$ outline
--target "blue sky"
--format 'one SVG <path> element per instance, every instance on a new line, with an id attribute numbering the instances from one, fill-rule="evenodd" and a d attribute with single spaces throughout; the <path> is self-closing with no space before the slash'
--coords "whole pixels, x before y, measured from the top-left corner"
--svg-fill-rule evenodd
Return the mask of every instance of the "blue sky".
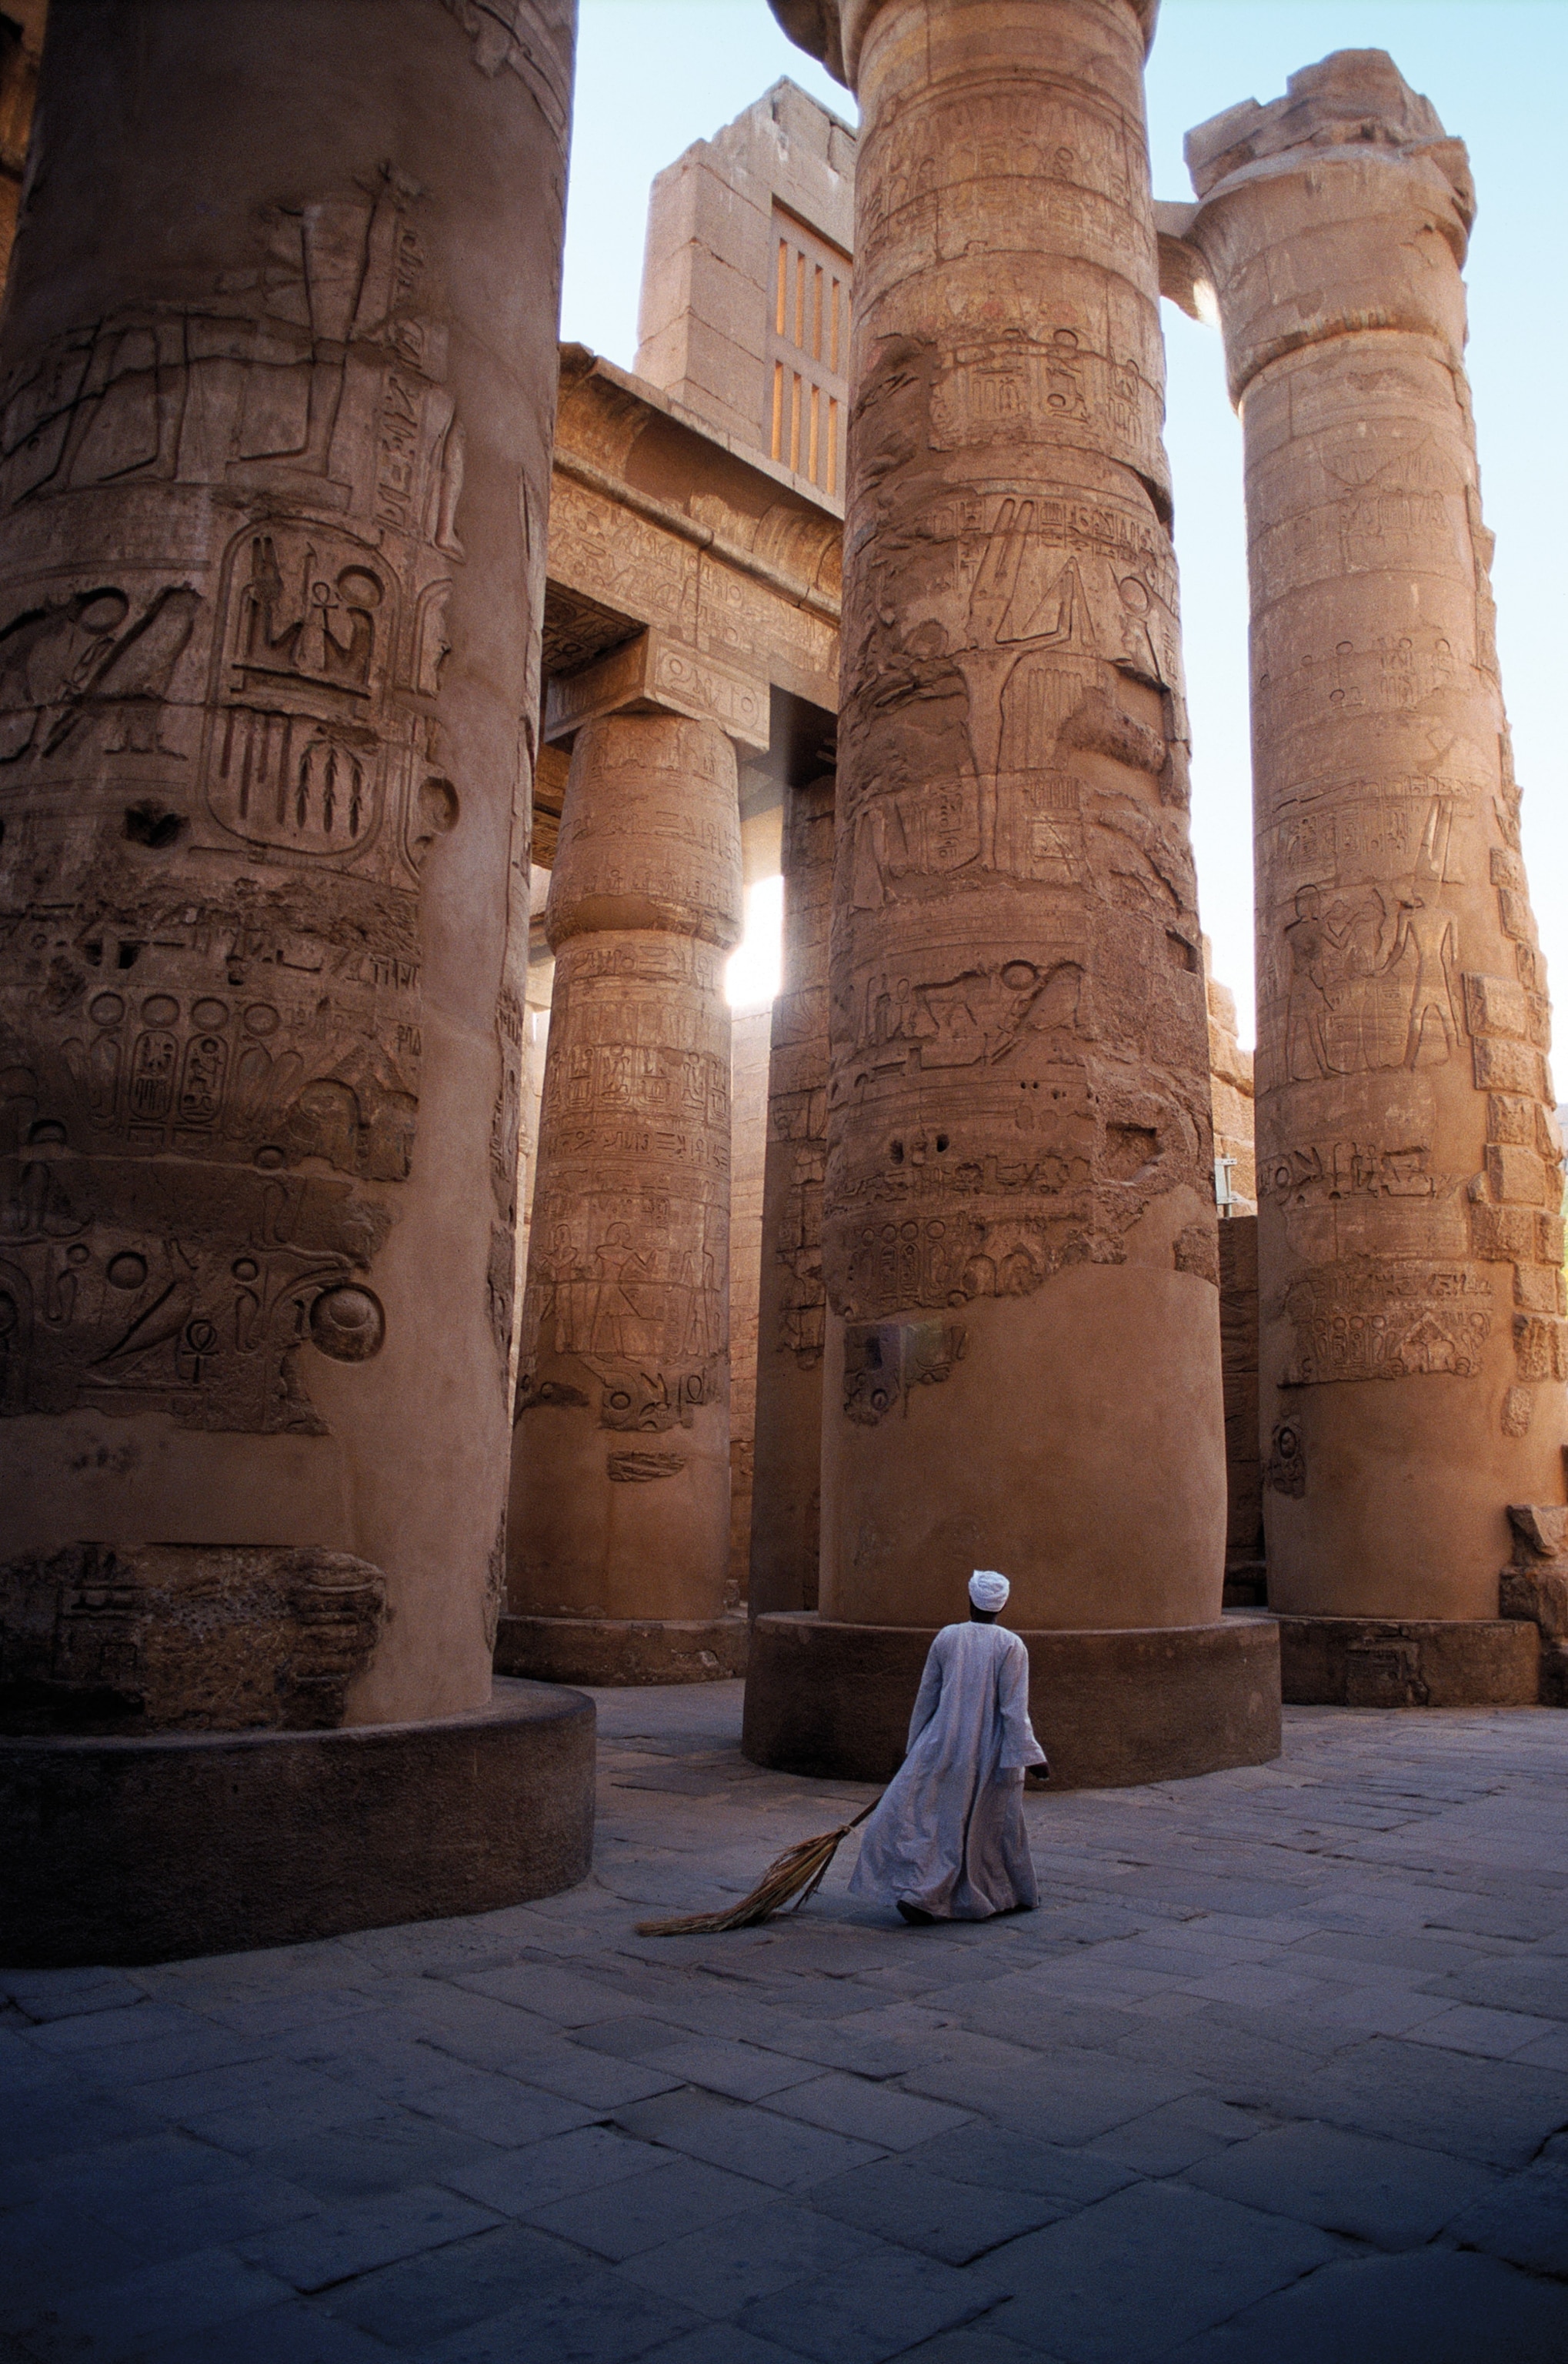
<path id="1" fill-rule="evenodd" d="M 1562 553 L 1568 541 L 1568 274 L 1563 265 L 1562 117 L 1568 98 L 1568 0 L 1165 0 L 1148 78 L 1155 192 L 1180 200 L 1191 195 L 1180 153 L 1184 129 L 1243 98 L 1279 95 L 1288 73 L 1340 47 L 1384 47 L 1470 149 L 1481 201 L 1469 266 L 1473 376 L 1487 519 L 1499 539 L 1495 574 L 1504 676 L 1525 801 L 1525 843 L 1547 960 L 1568 993 L 1568 611 Z M 852 121 L 854 101 L 783 39 L 762 0 L 583 0 L 562 331 L 628 367 L 633 360 L 647 189 L 656 171 L 787 73 Z M 1195 743 L 1194 821 L 1204 922 L 1215 942 L 1217 970 L 1238 994 L 1246 1042 L 1251 1039 L 1251 833 L 1247 706 L 1246 591 L 1239 429 L 1224 392 L 1218 336 L 1163 307 L 1170 362 L 1168 422 Z"/>

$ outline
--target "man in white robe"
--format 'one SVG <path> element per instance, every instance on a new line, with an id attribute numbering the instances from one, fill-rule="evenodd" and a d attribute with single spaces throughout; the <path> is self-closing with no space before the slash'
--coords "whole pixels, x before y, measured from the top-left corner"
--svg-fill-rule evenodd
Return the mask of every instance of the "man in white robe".
<path id="1" fill-rule="evenodd" d="M 1020 1636 L 995 1622 L 1011 1589 L 1007 1578 L 994 1571 L 975 1571 L 970 1582 L 970 1621 L 943 1627 L 932 1642 L 913 1712 L 905 1762 L 865 1826 L 849 1892 L 895 1904 L 906 1921 L 974 1920 L 1039 1905 L 1039 1892 L 1021 1809 L 1025 1768 L 1047 1763 L 1028 1716 L 1028 1653 Z"/>

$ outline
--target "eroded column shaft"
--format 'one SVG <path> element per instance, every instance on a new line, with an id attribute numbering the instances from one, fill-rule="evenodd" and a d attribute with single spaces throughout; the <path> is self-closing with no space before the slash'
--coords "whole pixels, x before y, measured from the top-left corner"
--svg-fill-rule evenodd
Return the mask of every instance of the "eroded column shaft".
<path id="1" fill-rule="evenodd" d="M 0 1557 L 93 1539 L 348 1550 L 385 1571 L 392 1620 L 348 1712 L 372 1721 L 467 1709 L 487 1699 L 506 1482 L 529 774 L 549 485 L 573 10 L 569 0 L 520 0 L 509 31 L 440 0 L 263 0 L 198 9 L 176 0 L 55 0 L 0 356 Z"/>
<path id="2" fill-rule="evenodd" d="M 1381 52 L 1346 52 L 1293 77 L 1285 99 L 1231 110 L 1188 140 L 1200 206 L 1190 235 L 1213 275 L 1245 438 L 1251 574 L 1259 1002 L 1257 1097 L 1262 1422 L 1271 1604 L 1295 1612 L 1436 1619 L 1495 1619 L 1509 1501 L 1560 1500 L 1564 1415 L 1560 1146 L 1548 1068 L 1549 1013 L 1519 847 L 1519 813 L 1500 686 L 1463 348 L 1462 260 L 1473 200 L 1463 151 Z"/>
<path id="3" fill-rule="evenodd" d="M 750 1602 L 752 1614 L 817 1606 L 819 1554 L 822 1377 L 826 1306 L 822 1272 L 822 1192 L 826 1154 L 828 1028 L 828 957 L 832 892 L 835 783 L 830 775 L 786 792 L 784 840 L 784 921 L 783 985 L 773 1009 L 763 1210 Z"/>
<path id="4" fill-rule="evenodd" d="M 724 996 L 724 958 L 740 935 L 741 890 L 737 768 L 731 742 L 714 724 L 652 714 L 618 714 L 587 724 L 575 740 L 546 922 L 556 962 L 532 1213 L 509 1537 L 510 1605 L 517 1618 L 703 1621 L 721 1616 L 728 1543 L 729 1013 Z"/>
<path id="5" fill-rule="evenodd" d="M 1163 362 L 1142 107 L 1140 13 L 1124 0 L 887 0 L 850 13 L 863 124 L 857 167 L 855 408 L 851 444 L 824 1264 L 829 1306 L 824 1392 L 822 1612 L 895 1625 L 942 1622 L 977 1559 L 1014 1578 L 1011 1620 L 1025 1628 L 1195 1624 L 1218 1617 L 1226 1513 L 1204 979 L 1187 822 L 1187 756 L 1162 420 Z"/>

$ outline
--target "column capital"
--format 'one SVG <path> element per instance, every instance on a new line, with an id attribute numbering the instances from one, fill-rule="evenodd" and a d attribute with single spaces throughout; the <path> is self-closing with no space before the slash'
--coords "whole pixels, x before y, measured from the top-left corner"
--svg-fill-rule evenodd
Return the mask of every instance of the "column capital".
<path id="1" fill-rule="evenodd" d="M 1211 276 L 1227 341 L 1233 399 L 1239 399 L 1259 370 L 1285 352 L 1346 333 L 1385 329 L 1433 338 L 1457 364 L 1466 338 L 1462 270 L 1474 212 L 1474 192 L 1464 144 L 1448 136 L 1430 101 L 1411 90 L 1385 51 L 1339 51 L 1289 77 L 1284 95 L 1266 104 L 1249 99 L 1189 131 L 1184 148 L 1197 203 L 1181 229 L 1199 279 Z"/>
<path id="2" fill-rule="evenodd" d="M 890 0 L 768 0 L 772 12 L 790 40 L 823 64 L 835 80 L 855 90 L 861 52 L 872 20 Z M 1127 0 L 1143 28 L 1145 54 L 1152 44 L 1160 0 Z M 945 0 L 953 8 L 984 5 L 984 0 Z"/>

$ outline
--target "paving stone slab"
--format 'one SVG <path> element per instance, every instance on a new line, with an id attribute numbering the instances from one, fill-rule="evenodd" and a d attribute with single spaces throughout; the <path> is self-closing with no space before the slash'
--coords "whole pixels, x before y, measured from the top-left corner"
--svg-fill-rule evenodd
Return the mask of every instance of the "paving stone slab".
<path id="1" fill-rule="evenodd" d="M 963 2265 L 1028 2231 L 1036 2230 L 1071 2210 L 1072 2202 L 1041 2195 L 960 2182 L 933 2171 L 940 2156 L 940 2145 L 928 2152 L 929 2168 L 894 2159 L 857 2169 L 813 2188 L 810 2204 L 827 2214 L 955 2266 Z"/>
<path id="2" fill-rule="evenodd" d="M 768 2109 L 889 2150 L 901 2150 L 952 2132 L 969 2122 L 971 2113 L 887 2085 L 831 2072 L 771 2095 Z"/>
<path id="3" fill-rule="evenodd" d="M 1098 2137 L 1092 2147 L 1096 2155 L 1127 2167 L 1142 2176 L 1167 2176 L 1238 2143 L 1251 2140 L 1261 2130 L 1258 2115 L 1199 2093 L 1165 2104 Z"/>
<path id="4" fill-rule="evenodd" d="M 626 2277 L 666 2297 L 724 2321 L 752 2301 L 798 2282 L 815 2280 L 854 2259 L 891 2258 L 891 2247 L 857 2225 L 770 2195 L 764 2203 L 640 2253 L 625 2262 Z"/>
<path id="5" fill-rule="evenodd" d="M 752 2179 L 664 2150 L 658 2169 L 601 2188 L 590 2188 L 519 2211 L 531 2225 L 616 2263 L 670 2244 L 734 2216 L 754 2210 L 766 2188 Z"/>
<path id="6" fill-rule="evenodd" d="M 159 2118 L 137 2105 L 86 2090 L 72 2080 L 58 2080 L 44 2087 L 9 2095 L 5 2106 L 5 2154 L 11 2169 L 28 2160 L 43 2160 L 160 2135 L 164 2129 Z"/>
<path id="7" fill-rule="evenodd" d="M 334 2126 L 280 2135 L 270 2126 L 259 2146 L 247 2154 L 250 2165 L 315 2193 L 322 2201 L 349 2199 L 439 2180 L 447 2170 L 503 2156 L 493 2144 L 406 2111 L 389 2110 L 366 2114 Z"/>
<path id="8" fill-rule="evenodd" d="M 1006 2289 L 984 2266 L 956 2269 L 927 2258 L 900 2253 L 877 2254 L 751 2303 L 738 2318 L 742 2328 L 822 2364 L 881 2364 L 937 2334 L 977 2318 L 995 2306 Z"/>
<path id="9" fill-rule="evenodd" d="M 495 2213 L 435 2185 L 371 2197 L 328 2209 L 239 2245 L 239 2255 L 303 2292 L 316 2292 L 373 2269 L 493 2227 L 501 2221 Z"/>
<path id="10" fill-rule="evenodd" d="M 1361 2364 L 1560 2364 L 1568 2351 L 1568 2289 L 1529 2277 L 1493 2258 L 1429 2247 L 1400 2257 L 1352 2260 L 1327 2267 L 1169 2353 L 1164 2364 L 1324 2364 L 1329 2358 Z"/>
<path id="11" fill-rule="evenodd" d="M 1137 2180 L 1134 2170 L 1106 2158 L 1098 2149 L 1070 2149 L 997 2127 L 973 2124 L 904 2155 L 906 2164 L 965 2185 L 1038 2195 L 1083 2206 L 1102 2199 Z"/>
<path id="12" fill-rule="evenodd" d="M 706 2325 L 703 2329 L 684 2335 L 649 2353 L 645 2364 L 799 2364 L 796 2355 L 740 2330 L 734 2324 Z"/>
<path id="13" fill-rule="evenodd" d="M 592 2124 L 598 2113 L 590 2104 L 545 2092 L 508 2077 L 471 2070 L 412 2094 L 406 2106 L 414 2113 L 506 2148 L 527 2145 Z"/>
<path id="14" fill-rule="evenodd" d="M 944 2101 L 1040 2140 L 1066 2144 L 1082 2143 L 1198 2088 L 1198 2076 L 1119 2059 L 1078 2054 L 1045 2061 L 1022 2054 L 1017 2062 L 983 2067 L 972 2059 L 955 2058 L 914 2070 L 904 2081 L 909 2091 Z"/>
<path id="15" fill-rule="evenodd" d="M 1015 2292 L 1011 2302 L 996 2310 L 995 2328 L 1073 2364 L 1138 2364 L 1166 2354 L 1176 2343 L 1342 2254 L 1340 2245 L 1317 2230 L 1173 2185 L 1143 2182 L 1009 2246 L 985 2262 Z"/>
<path id="16" fill-rule="evenodd" d="M 61 2294 L 47 2310 L 16 2311 L 2 2326 L 16 2331 L 37 2364 L 136 2364 L 159 2343 L 199 2332 L 221 2350 L 227 2344 L 227 2325 L 248 2314 L 276 2305 L 294 2295 L 287 2285 L 221 2247 L 142 2268 L 121 2279 Z"/>
<path id="17" fill-rule="evenodd" d="M 85 1968 L 47 1971 L 0 1971 L 0 1996 L 16 2005 L 32 2023 L 47 2023 L 81 2014 L 96 2014 L 117 2007 L 132 2007 L 146 2002 L 146 1990 L 123 1972 L 110 1968 Z"/>
<path id="18" fill-rule="evenodd" d="M 568 2246 L 527 2226 L 506 2225 L 389 2264 L 326 2292 L 317 2303 L 333 2317 L 353 2325 L 393 2348 L 418 2354 L 436 2340 L 519 2305 L 534 2292 L 578 2271 L 582 2261 Z"/>
<path id="19" fill-rule="evenodd" d="M 594 2124 L 505 2153 L 454 2167 L 438 2179 L 448 2187 L 507 2216 L 519 2216 L 579 2192 L 597 2191 L 670 2165 L 670 2154 L 610 2127 Z"/>
<path id="20" fill-rule="evenodd" d="M 1487 2060 L 1379 2037 L 1332 2061 L 1309 2082 L 1298 2114 L 1506 2167 L 1527 2165 L 1543 2141 L 1568 2122 L 1568 2076 L 1508 2061 Z"/>
<path id="21" fill-rule="evenodd" d="M 272 2177 L 224 2159 L 226 2172 L 176 2187 L 143 2189 L 132 2181 L 115 2192 L 95 2197 L 92 2203 L 95 2221 L 119 2240 L 133 2246 L 141 2263 L 233 2243 L 288 2225 L 319 2210 L 317 2196 Z"/>
<path id="22" fill-rule="evenodd" d="M 387 2364 L 393 2350 L 349 2323 L 338 2321 L 307 2301 L 295 2301 L 224 2323 L 218 2343 L 211 2332 L 203 2330 L 150 2349 L 137 2349 L 135 2364 Z"/>
<path id="23" fill-rule="evenodd" d="M 1484 2196 L 1446 2224 L 1444 2238 L 1462 2247 L 1482 2250 L 1533 2272 L 1568 2279 L 1568 2164 L 1541 2159 L 1523 2173 L 1497 2183 Z"/>
<path id="24" fill-rule="evenodd" d="M 1429 2241 L 1461 2212 L 1498 2187 L 1497 2172 L 1473 2161 L 1321 2124 L 1299 2124 L 1273 2128 L 1188 2169 L 1185 2181 L 1249 2207 L 1284 2215 L 1394 2251 Z"/>
<path id="25" fill-rule="evenodd" d="M 677 2306 L 626 2280 L 613 2269 L 585 2269 L 560 2280 L 539 2286 L 521 2305 L 428 2345 L 420 2364 L 628 2364 L 701 2325 L 688 2307 Z"/>
<path id="26" fill-rule="evenodd" d="M 614 2119 L 626 2132 L 783 2189 L 800 2189 L 882 2155 L 873 2145 L 783 2117 L 775 2113 L 688 2089 L 617 2111 Z"/>

